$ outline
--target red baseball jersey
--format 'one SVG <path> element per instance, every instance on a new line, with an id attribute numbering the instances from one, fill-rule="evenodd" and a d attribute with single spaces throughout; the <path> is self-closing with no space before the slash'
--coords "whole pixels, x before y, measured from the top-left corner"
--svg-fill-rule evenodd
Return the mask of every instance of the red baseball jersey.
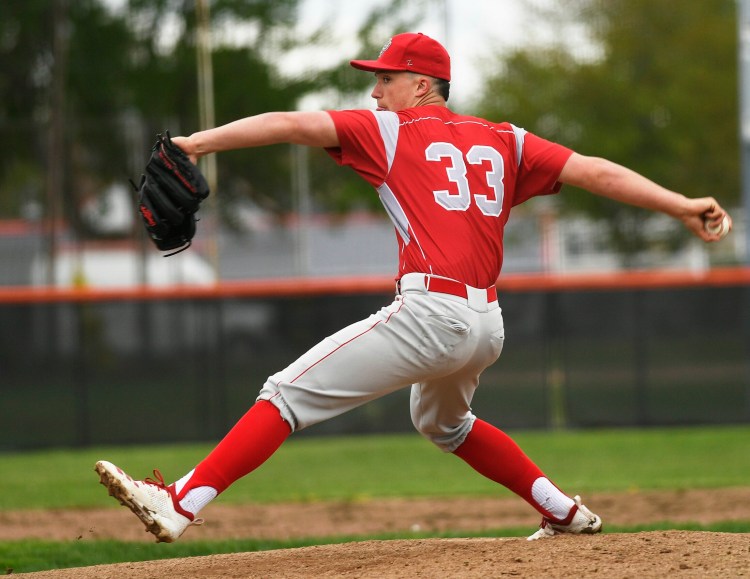
<path id="1" fill-rule="evenodd" d="M 424 106 L 396 112 L 359 110 L 345 111 L 330 111 L 341 145 L 327 151 L 341 165 L 350 166 L 375 188 L 396 229 L 399 251 L 399 276 L 413 272 L 433 274 L 455 279 L 475 287 L 485 288 L 495 284 L 501 270 L 503 258 L 503 233 L 511 208 L 534 196 L 554 193 L 560 190 L 559 175 L 572 151 L 507 123 L 492 123 L 480 118 L 459 115 L 442 106 Z"/>

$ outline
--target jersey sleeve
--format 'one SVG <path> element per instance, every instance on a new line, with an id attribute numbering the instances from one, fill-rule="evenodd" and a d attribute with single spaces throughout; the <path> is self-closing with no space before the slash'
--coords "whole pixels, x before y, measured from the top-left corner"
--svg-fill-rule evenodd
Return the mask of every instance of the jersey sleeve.
<path id="1" fill-rule="evenodd" d="M 524 136 L 516 188 L 516 193 L 513 204 L 517 205 L 533 197 L 557 193 L 563 185 L 557 180 L 566 162 L 573 153 L 571 149 L 544 139 L 528 132 Z"/>
<path id="2" fill-rule="evenodd" d="M 379 125 L 372 111 L 362 110 L 349 110 L 347 111 L 327 111 L 334 123 L 340 143 L 339 147 L 325 149 L 328 153 L 339 165 L 351 167 L 370 184 L 377 187 L 383 183 L 386 177 L 388 169 L 384 142 L 380 132 Z"/>

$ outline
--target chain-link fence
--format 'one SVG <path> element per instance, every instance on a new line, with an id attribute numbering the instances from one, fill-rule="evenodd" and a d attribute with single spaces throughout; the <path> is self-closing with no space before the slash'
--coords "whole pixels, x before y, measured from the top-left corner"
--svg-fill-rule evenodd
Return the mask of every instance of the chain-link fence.
<path id="1" fill-rule="evenodd" d="M 392 299 L 383 283 L 382 291 L 350 289 L 339 293 L 279 296 L 279 292 L 246 292 L 254 286 L 235 286 L 233 293 L 199 292 L 174 299 L 159 295 L 102 295 L 95 299 L 43 297 L 9 293 L 0 307 L 0 397 L 3 409 L 0 438 L 3 449 L 161 441 L 211 440 L 220 437 L 251 405 L 266 378 L 287 365 L 322 338 L 380 308 Z M 506 345 L 500 360 L 485 372 L 474 402 L 475 413 L 503 428 L 608 427 L 750 422 L 750 383 L 748 372 L 750 278 L 742 269 L 731 280 L 683 281 L 678 286 L 656 287 L 629 284 L 628 276 L 607 280 L 606 287 L 559 289 L 544 286 L 543 276 L 500 290 L 506 326 Z M 407 389 L 305 431 L 313 434 L 409 431 L 410 427 Z"/>

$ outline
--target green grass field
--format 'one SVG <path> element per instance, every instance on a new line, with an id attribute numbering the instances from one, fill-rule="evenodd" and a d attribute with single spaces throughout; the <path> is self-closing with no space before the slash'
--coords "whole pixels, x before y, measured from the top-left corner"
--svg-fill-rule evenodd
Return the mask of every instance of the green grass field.
<path id="1" fill-rule="evenodd" d="M 260 469 L 228 490 L 220 499 L 224 503 L 236 503 L 335 500 L 405 496 L 476 496 L 509 493 L 480 477 L 454 456 L 445 455 L 415 434 L 385 436 L 293 438 Z M 561 487 L 585 494 L 592 492 L 657 489 L 717 488 L 747 485 L 750 478 L 750 426 L 682 429 L 606 430 L 575 432 L 526 432 L 512 433 L 517 442 Z M 211 445 L 191 445 L 119 447 L 0 454 L 0 510 L 107 507 L 119 508 L 99 484 L 92 467 L 97 459 L 108 459 L 138 477 L 149 476 L 153 468 L 159 468 L 168 481 L 183 475 L 211 449 Z M 47 542 L 43 541 L 11 541 L 0 544 L 0 570 L 13 569 L 15 573 L 53 568 L 299 546 L 310 541 L 221 541 L 178 543 L 170 546 L 112 541 Z M 713 525 L 702 529 L 731 532 L 750 532 L 750 522 Z M 518 536 L 529 529 L 504 529 L 492 535 Z M 607 529 L 611 531 L 646 530 L 641 529 Z"/>

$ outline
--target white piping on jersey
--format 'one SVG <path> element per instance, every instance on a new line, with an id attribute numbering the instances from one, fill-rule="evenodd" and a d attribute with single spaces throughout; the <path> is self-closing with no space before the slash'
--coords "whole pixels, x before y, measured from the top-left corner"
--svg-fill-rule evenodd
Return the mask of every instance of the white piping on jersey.
<path id="1" fill-rule="evenodd" d="M 421 121 L 430 120 L 441 122 L 448 125 L 476 124 L 495 132 L 502 133 L 513 133 L 516 141 L 516 156 L 517 166 L 520 166 L 522 158 L 525 138 L 527 131 L 512 124 L 510 126 L 513 128 L 509 131 L 504 129 L 498 129 L 491 125 L 477 120 L 449 121 L 445 121 L 439 117 L 427 116 L 429 117 L 421 117 L 400 123 L 399 127 Z M 394 136 L 397 140 L 398 134 L 398 128 L 394 129 L 389 126 L 389 137 Z M 384 141 L 386 141 L 384 133 L 383 123 L 381 123 L 381 119 L 376 115 Z M 396 118 L 394 119 L 388 119 L 390 124 L 397 118 L 396 113 L 392 113 L 388 111 L 378 111 L 381 113 L 387 113 Z M 390 156 L 388 166 L 389 171 L 393 159 Z M 388 156 L 388 146 L 386 143 L 386 153 Z M 393 144 L 395 153 L 395 140 Z"/>
<path id="2" fill-rule="evenodd" d="M 395 195 L 386 182 L 377 188 L 380 199 L 394 226 L 404 243 L 404 247 L 410 243 L 412 235 L 425 263 L 429 269 L 432 274 L 432 266 L 427 263 L 427 259 L 423 249 L 414 231 L 410 229 L 408 218 Z"/>
<path id="3" fill-rule="evenodd" d="M 398 114 L 388 111 L 375 111 L 374 114 L 379 126 L 380 133 L 384 143 L 387 163 L 387 172 L 389 173 L 395 156 L 396 146 L 398 141 L 399 127 Z"/>
<path id="4" fill-rule="evenodd" d="M 387 184 L 383 183 L 377 189 L 380 199 L 386 211 L 405 245 L 408 245 L 410 241 L 409 224 L 408 218 L 398 200 L 393 192 Z"/>
<path id="5" fill-rule="evenodd" d="M 517 166 L 520 166 L 522 158 L 523 149 L 525 140 L 525 136 L 528 132 L 524 129 L 511 124 L 512 130 L 514 134 L 516 141 L 517 162 Z"/>

